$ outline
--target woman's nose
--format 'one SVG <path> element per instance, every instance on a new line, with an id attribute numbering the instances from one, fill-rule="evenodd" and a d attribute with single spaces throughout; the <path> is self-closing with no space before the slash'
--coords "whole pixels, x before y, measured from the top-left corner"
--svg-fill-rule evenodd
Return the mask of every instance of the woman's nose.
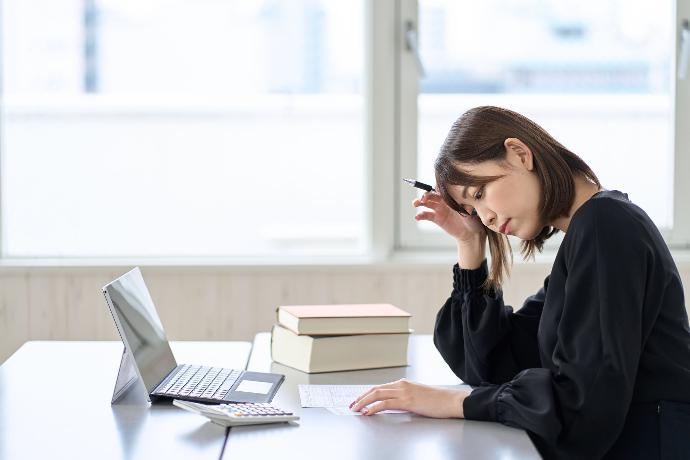
<path id="1" fill-rule="evenodd" d="M 490 211 L 486 211 L 484 212 L 478 211 L 480 218 L 482 222 L 486 227 L 490 227 L 495 223 L 496 219 L 496 214 Z"/>

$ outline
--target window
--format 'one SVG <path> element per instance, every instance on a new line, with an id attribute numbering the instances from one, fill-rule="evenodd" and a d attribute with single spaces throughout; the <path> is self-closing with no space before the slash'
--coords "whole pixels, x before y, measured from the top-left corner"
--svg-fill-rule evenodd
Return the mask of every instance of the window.
<path id="1" fill-rule="evenodd" d="M 411 56 L 404 57 L 402 68 L 410 75 L 401 77 L 418 81 L 414 91 L 403 92 L 400 98 L 415 99 L 407 105 L 411 109 L 401 117 L 418 119 L 415 129 L 402 130 L 401 165 L 404 173 L 433 183 L 433 161 L 452 123 L 467 109 L 480 105 L 498 105 L 523 113 L 541 125 L 563 144 L 583 158 L 595 171 L 605 187 L 627 192 L 632 200 L 646 210 L 655 223 L 669 235 L 683 206 L 674 188 L 675 160 L 683 151 L 674 150 L 674 108 L 679 99 L 674 99 L 674 46 L 677 31 L 674 22 L 674 1 L 655 2 L 588 1 L 576 3 L 554 0 L 544 2 L 420 0 L 418 13 L 419 49 L 425 72 L 421 78 Z M 400 220 L 402 246 L 441 246 L 449 243 L 435 226 L 426 222 L 416 223 L 412 218 L 414 211 L 409 205 L 414 191 L 402 189 Z"/>
<path id="2" fill-rule="evenodd" d="M 362 3 L 321 0 L 280 1 L 176 0 L 172 1 L 66 0 L 21 0 L 2 3 L 2 65 L 3 97 L 0 118 L 2 133 L 2 248 L 4 257 L 114 257 L 322 255 L 361 253 L 364 249 L 364 83 L 364 15 Z"/>
<path id="3" fill-rule="evenodd" d="M 648 212 L 671 244 L 688 246 L 690 237 L 690 179 L 690 80 L 677 78 L 681 26 L 690 16 L 688 2 L 597 1 L 425 0 L 292 0 L 141 0 L 37 0 L 1 1 L 0 197 L 2 258 L 70 258 L 318 256 L 358 255 L 385 258 L 395 249 L 446 248 L 451 244 L 434 226 L 414 222 L 411 204 L 415 191 L 400 183 L 401 176 L 433 182 L 433 161 L 452 122 L 469 107 L 491 104 L 509 107 L 534 119 L 592 166 L 606 187 L 622 189 Z"/>

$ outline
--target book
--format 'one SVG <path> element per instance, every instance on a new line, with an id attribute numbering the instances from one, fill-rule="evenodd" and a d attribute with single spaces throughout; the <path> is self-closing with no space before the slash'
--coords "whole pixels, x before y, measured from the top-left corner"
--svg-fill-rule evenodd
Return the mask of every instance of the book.
<path id="1" fill-rule="evenodd" d="M 405 333 L 409 331 L 409 320 L 411 315 L 403 310 L 390 304 L 343 304 L 335 305 L 280 306 L 277 310 L 277 317 L 278 323 L 299 335 L 336 335 L 382 333 Z"/>
<path id="2" fill-rule="evenodd" d="M 274 361 L 307 373 L 328 372 L 385 367 L 406 366 L 407 362 L 408 339 L 411 331 L 404 333 L 327 336 L 317 336 L 299 335 L 279 325 L 274 325 L 271 336 L 271 356 Z"/>

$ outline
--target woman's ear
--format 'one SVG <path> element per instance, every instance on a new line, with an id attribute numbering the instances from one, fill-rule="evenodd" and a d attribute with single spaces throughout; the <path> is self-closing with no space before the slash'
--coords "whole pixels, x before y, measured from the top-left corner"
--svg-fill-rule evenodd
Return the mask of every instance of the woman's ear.
<path id="1" fill-rule="evenodd" d="M 533 171 L 533 155 L 530 148 L 520 140 L 516 138 L 508 138 L 503 142 L 506 149 L 507 160 L 514 166 L 522 167 L 528 171 Z"/>

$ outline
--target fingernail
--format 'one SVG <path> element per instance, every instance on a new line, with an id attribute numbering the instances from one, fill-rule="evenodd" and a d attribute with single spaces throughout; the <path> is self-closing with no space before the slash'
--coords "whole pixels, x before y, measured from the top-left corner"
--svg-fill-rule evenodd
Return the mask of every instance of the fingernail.
<path id="1" fill-rule="evenodd" d="M 368 409 L 367 408 L 363 408 L 361 411 L 362 414 L 366 414 L 368 413 Z"/>
<path id="2" fill-rule="evenodd" d="M 349 406 L 349 408 L 352 408 L 355 403 L 356 402 L 352 402 Z"/>

